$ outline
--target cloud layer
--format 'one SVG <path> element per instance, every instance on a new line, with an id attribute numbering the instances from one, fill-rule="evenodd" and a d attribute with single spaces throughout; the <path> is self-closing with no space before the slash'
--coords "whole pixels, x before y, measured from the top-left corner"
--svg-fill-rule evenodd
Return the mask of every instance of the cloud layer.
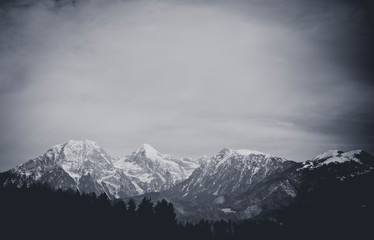
<path id="1" fill-rule="evenodd" d="M 46 1 L 16 1 L 1 5 L 0 64 L 0 169 L 5 170 L 43 152 L 52 145 L 71 139 L 89 139 L 97 141 L 112 155 L 125 155 L 146 141 L 162 152 L 183 156 L 196 156 L 213 154 L 223 147 L 254 149 L 297 160 L 304 160 L 328 149 L 344 149 L 361 148 L 374 152 L 373 73 L 369 68 L 372 57 L 370 11 L 349 1 L 306 1 L 284 0 L 242 1 L 184 1 L 170 0 L 148 1 Z"/>

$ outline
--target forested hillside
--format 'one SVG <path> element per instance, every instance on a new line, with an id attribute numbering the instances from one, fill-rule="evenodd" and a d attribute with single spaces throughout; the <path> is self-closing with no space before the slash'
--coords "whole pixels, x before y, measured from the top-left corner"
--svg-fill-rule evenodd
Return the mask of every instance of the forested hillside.
<path id="1" fill-rule="evenodd" d="M 144 198 L 138 203 L 131 199 L 127 202 L 109 200 L 106 195 L 85 194 L 69 191 L 54 190 L 45 185 L 33 185 L 28 188 L 24 187 L 20 188 L 12 186 L 0 188 L 1 235 L 8 237 L 2 239 L 142 239 L 213 239 L 328 239 L 346 239 L 354 237 L 362 238 L 370 234 L 373 224 L 371 206 L 362 206 L 363 210 L 355 212 L 349 206 L 344 213 L 347 201 L 342 199 L 343 204 L 321 204 L 317 206 L 295 205 L 285 209 L 263 220 L 258 219 L 238 222 L 226 221 L 208 221 L 202 220 L 196 223 L 177 222 L 172 203 L 163 200 L 153 204 L 150 199 Z M 312 195 L 321 198 L 322 188 Z M 341 189 L 334 192 L 341 193 Z M 327 209 L 332 206 L 336 206 L 332 209 Z"/>

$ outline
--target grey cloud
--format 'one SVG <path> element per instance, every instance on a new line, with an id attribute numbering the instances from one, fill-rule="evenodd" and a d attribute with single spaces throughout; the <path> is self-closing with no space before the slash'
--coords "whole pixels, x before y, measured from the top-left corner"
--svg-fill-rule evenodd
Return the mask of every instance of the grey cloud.
<path id="1" fill-rule="evenodd" d="M 373 89 L 370 65 L 372 32 L 367 9 L 350 1 L 301 1 L 297 0 L 229 1 L 183 1 L 173 0 L 145 1 L 53 1 L 49 0 L 31 1 L 4 1 L 0 7 L 0 110 L 0 169 L 7 169 L 41 153 L 52 145 L 71 139 L 91 139 L 99 142 L 112 155 L 125 155 L 146 141 L 162 152 L 183 156 L 197 156 L 216 153 L 221 147 L 250 148 L 298 160 L 304 160 L 330 148 L 363 148 L 373 152 Z"/>

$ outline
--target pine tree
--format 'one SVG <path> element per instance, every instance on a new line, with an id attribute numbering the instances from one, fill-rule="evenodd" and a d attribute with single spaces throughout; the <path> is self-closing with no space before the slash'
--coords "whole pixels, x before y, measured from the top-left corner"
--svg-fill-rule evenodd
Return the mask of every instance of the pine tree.
<path id="1" fill-rule="evenodd" d="M 151 199 L 145 198 L 145 196 L 139 205 L 138 204 L 137 215 L 140 219 L 141 220 L 147 221 L 147 222 L 152 220 L 154 211 L 153 202 L 152 204 Z"/>
<path id="2" fill-rule="evenodd" d="M 130 218 L 134 218 L 136 214 L 136 204 L 134 200 L 135 199 L 129 199 L 128 204 L 127 202 L 128 207 L 127 208 L 127 212 Z"/>

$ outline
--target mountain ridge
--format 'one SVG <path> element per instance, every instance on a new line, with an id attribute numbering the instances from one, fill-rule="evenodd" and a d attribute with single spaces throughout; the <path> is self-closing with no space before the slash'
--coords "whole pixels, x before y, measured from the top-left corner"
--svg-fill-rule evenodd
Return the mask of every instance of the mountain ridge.
<path id="1" fill-rule="evenodd" d="M 293 204 L 302 195 L 331 182 L 342 182 L 343 186 L 346 180 L 357 178 L 361 176 L 374 173 L 374 158 L 367 152 L 360 150 L 349 151 L 345 153 L 340 150 L 339 155 L 350 157 L 341 161 L 334 161 L 335 155 L 319 154 L 326 157 L 302 162 L 291 161 L 281 158 L 275 158 L 261 154 L 257 155 L 251 154 L 238 157 L 238 153 L 225 149 L 197 168 L 189 178 L 171 188 L 156 195 L 144 195 L 156 199 L 166 198 L 174 203 L 177 213 L 181 219 L 188 221 L 196 221 L 202 218 L 206 218 L 214 220 L 221 219 L 227 219 L 240 220 L 260 217 Z M 244 177 L 240 178 L 243 172 L 247 171 Z M 271 171 L 266 171 L 271 165 Z M 231 167 L 227 167 L 230 163 Z"/>
<path id="2" fill-rule="evenodd" d="M 160 153 L 149 144 L 144 144 L 127 156 L 121 157 L 110 157 L 98 143 L 87 140 L 82 141 L 70 140 L 64 143 L 53 146 L 47 152 L 8 171 L 6 177 L 1 176 L 2 184 L 24 185 L 28 186 L 34 183 L 46 183 L 56 189 L 71 190 L 87 193 L 105 194 L 114 199 L 123 199 L 149 197 L 156 201 L 165 198 L 175 204 L 177 214 L 180 219 L 194 220 L 203 218 L 208 219 L 242 219 L 255 218 L 276 210 L 290 205 L 300 196 L 323 184 L 327 181 L 343 181 L 374 172 L 374 158 L 367 152 L 360 150 L 346 151 L 330 150 L 304 162 L 298 162 L 256 151 L 245 149 L 236 150 L 228 148 L 223 148 L 216 154 L 210 157 L 206 156 L 196 159 L 184 158 L 176 158 L 170 155 Z"/>
<path id="3" fill-rule="evenodd" d="M 42 182 L 49 183 L 53 188 L 70 189 L 77 190 L 81 192 L 92 192 L 99 194 L 105 192 L 110 198 L 121 198 L 140 194 L 151 191 L 157 191 L 171 186 L 187 177 L 183 170 L 190 172 L 198 164 L 191 160 L 185 161 L 158 153 L 155 149 L 148 144 L 144 144 L 125 159 L 121 158 L 113 158 L 107 154 L 103 148 L 94 141 L 86 140 L 79 141 L 75 140 L 69 140 L 69 141 L 55 145 L 47 150 L 47 152 L 37 157 L 17 166 L 10 170 L 13 176 L 4 183 L 6 184 L 29 185 L 36 182 Z M 135 160 L 135 167 L 148 171 L 152 178 L 157 178 L 152 186 L 145 187 L 147 179 L 138 179 L 134 181 L 133 176 L 117 165 L 119 160 Z M 167 161 L 160 167 L 158 162 Z M 173 171 L 172 167 L 176 168 L 179 172 Z M 174 174 L 174 178 L 166 176 Z"/>

